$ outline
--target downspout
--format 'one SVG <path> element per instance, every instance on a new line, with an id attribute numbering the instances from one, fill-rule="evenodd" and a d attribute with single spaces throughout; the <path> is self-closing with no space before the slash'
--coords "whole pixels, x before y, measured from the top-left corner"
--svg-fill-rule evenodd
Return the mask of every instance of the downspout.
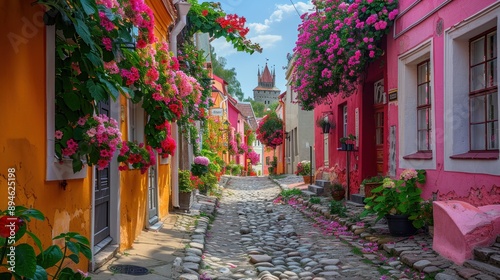
<path id="1" fill-rule="evenodd" d="M 192 5 L 188 3 L 183 1 L 177 0 L 173 2 L 176 6 L 179 20 L 175 25 L 173 29 L 169 35 L 169 47 L 172 52 L 174 57 L 177 57 L 177 37 L 184 27 L 185 27 L 187 19 L 187 14 L 191 6 Z M 172 158 L 171 166 L 171 170 L 172 178 L 171 176 L 172 190 L 172 203 L 173 207 L 179 207 L 179 189 L 178 182 L 179 160 L 179 153 L 178 149 Z M 172 136 L 177 143 L 179 143 L 179 139 L 178 126 L 175 122 L 172 126 Z"/>

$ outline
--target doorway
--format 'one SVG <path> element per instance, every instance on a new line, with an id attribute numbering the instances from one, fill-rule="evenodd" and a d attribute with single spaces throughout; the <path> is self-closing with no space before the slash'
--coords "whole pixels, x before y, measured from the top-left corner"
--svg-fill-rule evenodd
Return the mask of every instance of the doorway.
<path id="1" fill-rule="evenodd" d="M 110 175 L 110 167 L 108 166 L 102 170 L 98 170 L 96 166 L 94 169 L 95 175 L 94 204 L 94 245 L 99 245 L 96 247 L 102 248 L 112 242 L 112 238 L 110 236 L 110 188 L 111 184 Z M 110 115 L 110 100 L 98 102 L 97 108 L 99 114 L 103 114 L 109 117 Z"/>

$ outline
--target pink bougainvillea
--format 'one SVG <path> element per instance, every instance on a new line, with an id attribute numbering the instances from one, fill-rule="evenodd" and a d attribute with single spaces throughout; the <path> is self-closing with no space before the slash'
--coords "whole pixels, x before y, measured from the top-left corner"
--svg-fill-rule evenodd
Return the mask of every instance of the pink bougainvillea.
<path id="1" fill-rule="evenodd" d="M 343 0 L 317 0 L 313 2 L 316 7 L 316 11 L 302 16 L 303 21 L 299 28 L 299 33 L 294 50 L 295 60 L 295 65 L 292 77 L 292 88 L 298 93 L 297 100 L 301 105 L 303 109 L 312 109 L 320 102 L 330 95 L 342 94 L 344 96 L 348 96 L 356 90 L 361 74 L 369 63 L 380 57 L 384 51 L 377 45 L 388 31 L 398 13 L 398 0 L 356 0 L 352 3 L 347 3 Z"/>

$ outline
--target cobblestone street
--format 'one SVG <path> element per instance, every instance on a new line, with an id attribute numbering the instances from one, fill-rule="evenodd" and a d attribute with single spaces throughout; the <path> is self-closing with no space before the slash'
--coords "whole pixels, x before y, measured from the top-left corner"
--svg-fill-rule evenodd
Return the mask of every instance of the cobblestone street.
<path id="1" fill-rule="evenodd" d="M 329 234 L 315 222 L 300 211 L 287 204 L 273 203 L 273 199 L 277 197 L 281 190 L 278 185 L 267 178 L 244 178 L 232 178 L 226 188 L 215 219 L 207 233 L 203 258 L 200 271 L 201 279 L 365 279 L 378 279 L 383 278 L 381 271 L 393 270 L 395 268 L 380 266 L 377 261 L 365 258 L 360 250 Z"/>

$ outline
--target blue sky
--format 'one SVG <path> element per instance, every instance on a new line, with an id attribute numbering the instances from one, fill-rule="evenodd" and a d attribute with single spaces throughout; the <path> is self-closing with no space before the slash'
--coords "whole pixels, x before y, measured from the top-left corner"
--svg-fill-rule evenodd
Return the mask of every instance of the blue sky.
<path id="1" fill-rule="evenodd" d="M 302 14 L 312 8 L 311 2 L 307 0 L 292 0 L 295 5 L 295 9 L 290 0 L 277 0 L 273 1 L 265 0 L 222 0 L 220 2 L 225 12 L 229 14 L 236 14 L 240 16 L 244 16 L 247 20 L 247 25 L 251 29 L 246 37 L 255 43 L 259 43 L 263 48 L 263 53 L 258 53 L 250 54 L 242 52 L 238 52 L 222 38 L 213 41 L 212 44 L 218 57 L 225 57 L 227 61 L 226 69 L 235 68 L 243 92 L 246 97 L 253 97 L 253 90 L 257 85 L 257 72 L 259 68 L 263 68 L 266 63 L 266 58 L 269 67 L 275 66 L 276 72 L 276 85 L 283 93 L 286 89 L 285 70 L 283 69 L 287 64 L 286 53 L 292 53 L 298 33 L 297 28 L 301 21 L 296 9 Z"/>

